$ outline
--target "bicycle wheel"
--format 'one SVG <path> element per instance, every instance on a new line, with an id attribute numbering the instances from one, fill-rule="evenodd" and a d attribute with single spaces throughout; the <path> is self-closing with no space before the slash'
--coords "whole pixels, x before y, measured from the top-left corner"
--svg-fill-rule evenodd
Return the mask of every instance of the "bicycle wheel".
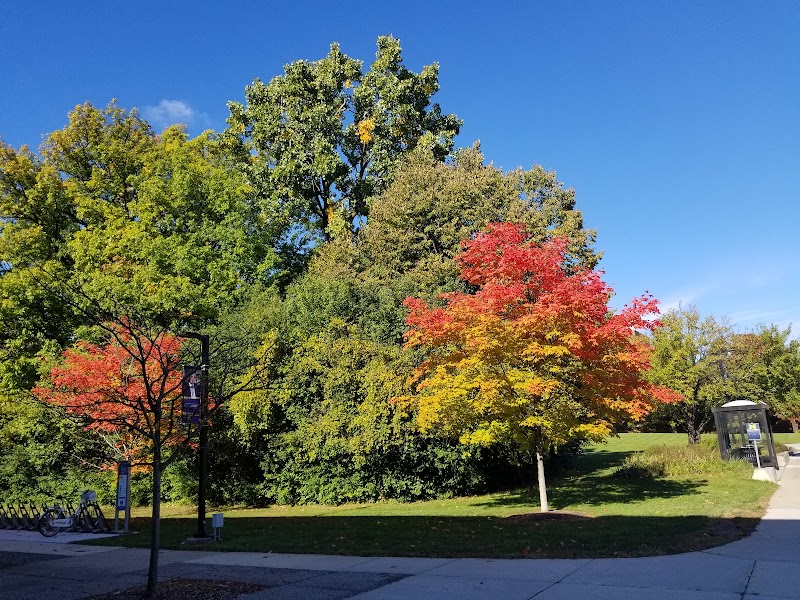
<path id="1" fill-rule="evenodd" d="M 54 536 L 62 530 L 62 528 L 53 526 L 52 521 L 56 519 L 63 518 L 63 513 L 60 509 L 50 508 L 41 515 L 38 525 L 38 529 L 41 534 L 46 537 L 50 537 Z"/>

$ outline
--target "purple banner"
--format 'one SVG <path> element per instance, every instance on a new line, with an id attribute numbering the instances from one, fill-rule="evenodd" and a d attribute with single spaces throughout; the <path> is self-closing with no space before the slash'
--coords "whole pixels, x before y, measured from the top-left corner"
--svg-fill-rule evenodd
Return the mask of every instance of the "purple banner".
<path id="1" fill-rule="evenodd" d="M 182 396 L 182 423 L 200 424 L 201 420 L 202 383 L 200 367 L 186 365 L 183 369 Z"/>

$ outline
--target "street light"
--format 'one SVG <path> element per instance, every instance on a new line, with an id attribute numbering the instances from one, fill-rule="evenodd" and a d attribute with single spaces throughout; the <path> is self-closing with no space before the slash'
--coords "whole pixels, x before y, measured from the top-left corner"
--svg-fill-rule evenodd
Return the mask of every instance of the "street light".
<path id="1" fill-rule="evenodd" d="M 201 341 L 201 394 L 199 440 L 199 479 L 198 502 L 197 533 L 193 534 L 195 538 L 208 538 L 205 528 L 206 520 L 206 500 L 205 493 L 207 474 L 207 420 L 209 376 L 209 335 L 192 332 L 187 332 L 177 336 L 181 338 L 197 339 Z"/>

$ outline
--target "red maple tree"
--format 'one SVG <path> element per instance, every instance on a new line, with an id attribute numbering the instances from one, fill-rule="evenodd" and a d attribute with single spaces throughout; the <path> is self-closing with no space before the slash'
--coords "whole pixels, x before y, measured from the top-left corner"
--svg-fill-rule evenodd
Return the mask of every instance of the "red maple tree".
<path id="1" fill-rule="evenodd" d="M 86 428 L 108 436 L 120 454 L 131 460 L 133 465 L 148 468 L 152 474 L 152 518 L 150 556 L 146 597 L 155 597 L 158 573 L 158 553 L 160 545 L 161 474 L 178 455 L 178 449 L 189 440 L 191 431 L 182 426 L 180 417 L 182 376 L 179 370 L 181 343 L 179 338 L 165 330 L 136 324 L 125 316 L 110 322 L 97 322 L 98 327 L 109 336 L 105 344 L 81 342 L 63 352 L 61 363 L 51 369 L 48 383 L 35 387 L 34 394 L 44 402 L 63 408 L 67 414 L 83 422 Z"/>
<path id="2" fill-rule="evenodd" d="M 636 332 L 656 328 L 657 301 L 649 294 L 634 299 L 618 313 L 607 305 L 614 291 L 602 281 L 602 273 L 571 264 L 567 255 L 567 240 L 556 238 L 541 244 L 533 242 L 524 225 L 496 223 L 466 242 L 457 258 L 463 280 L 475 291 L 469 293 L 457 292 L 440 295 L 441 307 L 432 307 L 420 298 L 407 298 L 407 347 L 423 347 L 429 356 L 415 372 L 416 395 L 405 399 L 415 405 L 421 429 L 438 429 L 449 435 L 458 435 L 462 443 L 486 445 L 503 441 L 515 443 L 532 452 L 537 462 L 542 510 L 548 510 L 542 454 L 575 439 L 600 440 L 613 432 L 613 423 L 623 419 L 638 419 L 647 414 L 656 402 L 674 400 L 674 393 L 643 380 L 643 372 L 648 369 L 651 349 L 646 337 Z"/>
<path id="3" fill-rule="evenodd" d="M 99 432 L 114 446 L 115 456 L 140 465 L 153 466 L 154 450 L 181 445 L 188 438 L 186 429 L 180 426 L 181 392 L 180 352 L 182 341 L 171 333 L 161 332 L 151 337 L 132 335 L 130 328 L 107 325 L 114 334 L 104 345 L 81 341 L 63 352 L 62 361 L 50 370 L 49 385 L 38 385 L 33 391 L 38 398 L 48 403 L 62 407 L 68 414 L 84 422 L 86 429 Z"/>

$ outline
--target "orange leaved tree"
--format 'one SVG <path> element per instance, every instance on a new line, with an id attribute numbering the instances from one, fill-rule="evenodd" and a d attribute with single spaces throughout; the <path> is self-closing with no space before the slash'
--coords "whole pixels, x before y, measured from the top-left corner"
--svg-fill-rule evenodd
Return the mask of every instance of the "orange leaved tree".
<path id="1" fill-rule="evenodd" d="M 473 292 L 442 294 L 442 307 L 432 307 L 420 298 L 407 298 L 407 347 L 420 347 L 428 351 L 427 358 L 415 372 L 416 395 L 403 399 L 415 405 L 421 430 L 438 430 L 447 435 L 458 435 L 462 443 L 484 445 L 509 441 L 530 452 L 537 464 L 541 510 L 548 510 L 542 455 L 574 439 L 600 440 L 612 433 L 615 420 L 642 418 L 658 400 L 670 401 L 673 394 L 646 382 L 641 375 L 649 367 L 650 345 L 636 330 L 651 330 L 658 322 L 647 318 L 657 312 L 657 301 L 649 295 L 638 298 L 616 313 L 607 306 L 613 290 L 604 283 L 599 272 L 572 265 L 567 256 L 567 239 L 553 239 L 542 244 L 532 242 L 523 224 L 497 223 L 465 242 L 457 258 L 462 278 Z"/>
<path id="2" fill-rule="evenodd" d="M 179 370 L 181 342 L 176 336 L 162 329 L 151 331 L 135 326 L 127 319 L 119 319 L 114 323 L 102 325 L 109 338 L 104 344 L 81 342 L 64 351 L 61 363 L 51 369 L 49 381 L 33 389 L 34 394 L 44 402 L 63 408 L 67 414 L 83 422 L 87 430 L 97 431 L 115 445 L 117 456 L 121 455 L 135 465 L 150 467 L 153 479 L 152 530 L 150 565 L 148 576 L 147 597 L 154 597 L 156 587 L 160 538 L 161 474 L 177 456 L 177 450 L 189 440 L 191 431 L 181 424 L 181 389 L 182 375 Z"/>
<path id="3" fill-rule="evenodd" d="M 50 385 L 41 385 L 32 390 L 40 399 L 63 408 L 70 415 L 84 421 L 86 429 L 111 434 L 105 438 L 113 447 L 113 454 L 130 462 L 150 465 L 163 448 L 180 445 L 186 438 L 186 431 L 177 426 L 181 407 L 180 399 L 181 377 L 179 370 L 181 341 L 173 335 L 163 331 L 152 339 L 142 338 L 141 346 L 131 343 L 132 337 L 125 332 L 119 332 L 118 337 L 102 345 L 79 341 L 75 346 L 64 351 L 61 363 L 50 370 Z"/>

